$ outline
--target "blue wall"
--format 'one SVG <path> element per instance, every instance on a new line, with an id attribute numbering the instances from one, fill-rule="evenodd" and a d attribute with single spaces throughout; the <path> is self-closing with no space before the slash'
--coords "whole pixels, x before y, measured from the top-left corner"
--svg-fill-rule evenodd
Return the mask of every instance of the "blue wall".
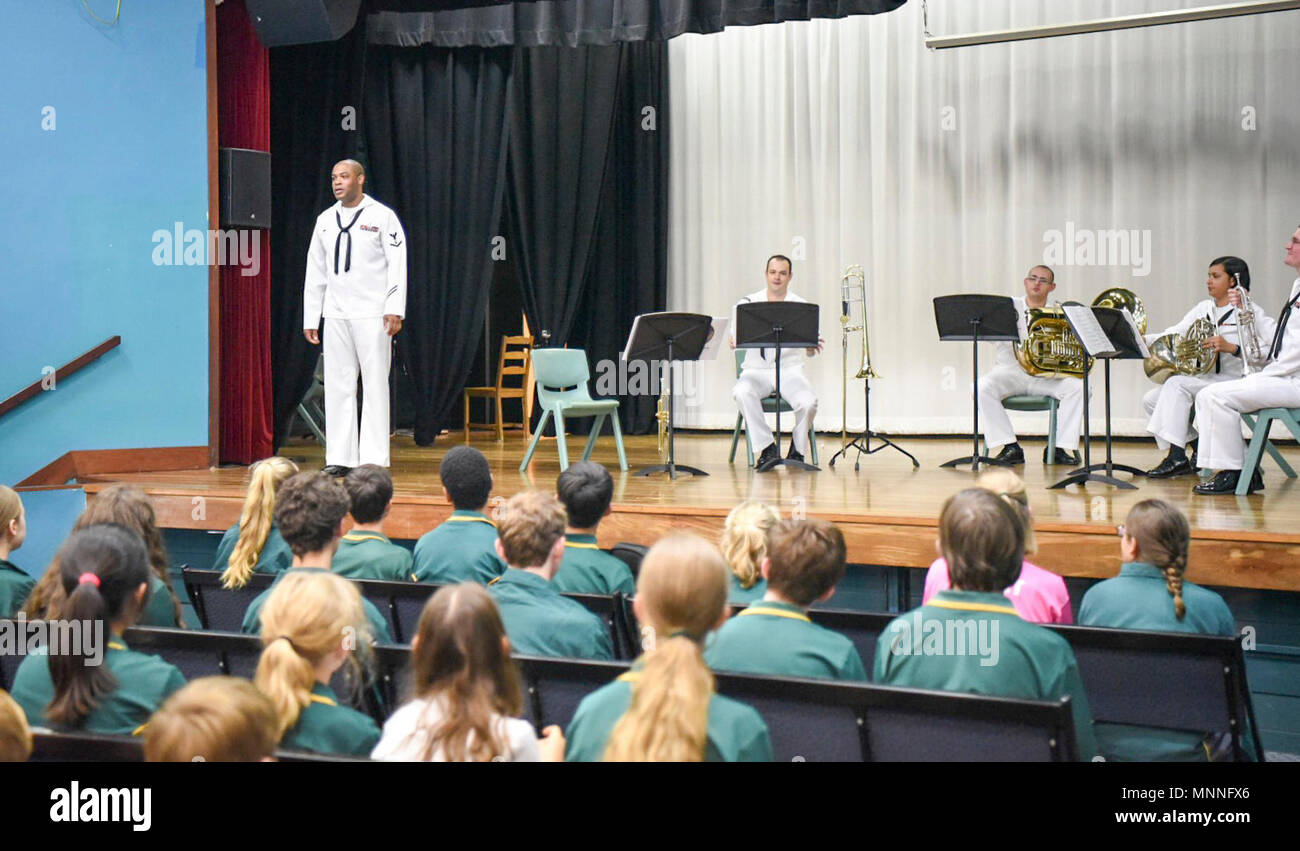
<path id="1" fill-rule="evenodd" d="M 95 23 L 78 0 L 1 0 L 0 75 L 5 81 L 0 121 L 0 156 L 8 198 L 0 207 L 0 256 L 4 256 L 4 309 L 0 311 L 0 397 L 7 396 L 116 333 L 123 344 L 97 363 L 0 419 L 0 481 L 12 485 L 69 450 L 207 445 L 208 295 L 207 266 L 155 265 L 153 233 L 182 221 L 186 228 L 207 229 L 206 81 L 203 46 L 204 0 L 130 0 L 114 27 Z M 115 3 L 91 1 L 100 17 L 111 17 Z M 45 107 L 53 107 L 54 130 L 42 129 Z"/>

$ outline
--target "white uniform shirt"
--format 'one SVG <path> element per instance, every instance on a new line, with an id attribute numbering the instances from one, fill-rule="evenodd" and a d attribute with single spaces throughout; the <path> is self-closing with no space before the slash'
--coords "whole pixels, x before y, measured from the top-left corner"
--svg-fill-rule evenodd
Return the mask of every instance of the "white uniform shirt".
<path id="1" fill-rule="evenodd" d="M 371 754 L 371 759 L 389 761 L 420 761 L 427 745 L 429 732 L 442 720 L 441 702 L 417 699 L 405 704 L 385 722 L 380 740 Z M 537 739 L 531 724 L 524 720 L 497 716 L 494 720 L 498 728 L 497 737 L 505 742 L 507 752 L 500 757 L 505 761 L 518 762 L 537 762 L 540 758 Z M 432 761 L 445 761 L 445 756 L 440 749 L 434 753 Z"/>
<path id="2" fill-rule="evenodd" d="M 766 349 L 747 349 L 745 358 L 742 364 L 742 369 L 775 369 L 775 348 Z M 805 347 L 783 348 L 781 350 L 781 366 L 783 374 L 792 370 L 801 369 L 805 359 Z M 737 304 L 767 302 L 767 287 L 742 298 Z M 796 303 L 806 303 L 806 300 L 787 290 L 784 301 Z M 733 306 L 732 326 L 732 340 L 735 341 L 736 311 Z"/>
<path id="3" fill-rule="evenodd" d="M 1206 318 L 1215 326 L 1215 333 L 1231 343 L 1246 347 L 1239 338 L 1239 316 L 1231 303 L 1219 308 L 1212 299 L 1207 298 L 1197 303 L 1176 323 L 1161 331 L 1144 335 L 1148 344 L 1167 334 L 1181 335 L 1186 333 L 1197 319 Z M 1252 301 L 1252 311 L 1255 317 L 1256 340 L 1261 354 L 1261 360 L 1267 355 L 1268 347 L 1273 335 L 1275 324 L 1259 305 Z M 1244 374 L 1242 358 L 1226 352 L 1220 352 L 1218 359 L 1220 366 L 1217 372 L 1211 371 L 1211 375 L 1240 377 Z M 1260 363 L 1253 366 L 1258 370 Z"/>
<path id="4" fill-rule="evenodd" d="M 304 294 L 304 329 L 317 329 L 322 315 L 328 319 L 367 319 L 391 314 L 404 318 L 406 297 L 406 239 L 400 222 L 393 210 L 364 194 L 358 206 L 346 208 L 339 201 L 319 215 L 316 221 L 307 259 Z M 340 235 L 340 222 L 347 232 Z M 348 254 L 349 241 L 351 246 L 350 264 Z"/>
<path id="5" fill-rule="evenodd" d="M 1288 310 L 1291 314 L 1284 330 L 1281 348 L 1277 358 L 1258 371 L 1261 374 L 1282 377 L 1300 378 L 1300 316 L 1296 314 L 1300 309 L 1297 305 L 1297 300 L 1300 300 L 1300 278 L 1297 278 L 1290 290 Z M 1278 322 L 1282 321 L 1280 316 Z"/>

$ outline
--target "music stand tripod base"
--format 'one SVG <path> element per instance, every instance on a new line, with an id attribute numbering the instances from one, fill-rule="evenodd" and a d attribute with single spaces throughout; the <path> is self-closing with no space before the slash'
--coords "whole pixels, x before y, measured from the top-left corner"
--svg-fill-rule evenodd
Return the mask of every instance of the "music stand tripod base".
<path id="1" fill-rule="evenodd" d="M 1105 484 L 1121 489 L 1137 489 L 1136 485 L 1108 475 L 1082 471 L 1077 471 L 1059 482 L 1051 485 L 1046 489 L 1062 489 L 1074 484 L 1084 485 L 1089 482 L 1097 482 Z"/>
<path id="2" fill-rule="evenodd" d="M 675 478 L 678 473 L 686 473 L 696 476 L 705 476 L 709 475 L 706 471 L 687 465 L 675 463 L 671 465 L 667 464 L 662 464 L 649 466 L 636 471 L 633 476 L 647 476 L 658 473 L 669 473 L 670 478 Z"/>

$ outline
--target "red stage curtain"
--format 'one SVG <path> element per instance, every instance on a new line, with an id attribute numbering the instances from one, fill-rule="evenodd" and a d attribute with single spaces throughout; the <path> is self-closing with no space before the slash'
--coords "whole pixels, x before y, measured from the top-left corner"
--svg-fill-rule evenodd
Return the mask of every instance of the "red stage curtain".
<path id="1" fill-rule="evenodd" d="M 260 261 L 257 275 L 244 275 L 239 265 L 229 262 L 220 269 L 221 386 L 220 391 L 220 461 L 248 464 L 273 452 L 273 421 L 270 353 L 270 230 L 255 231 L 260 244 Z M 270 151 L 270 83 L 268 50 L 258 40 L 243 0 L 228 0 L 217 7 L 218 146 Z"/>

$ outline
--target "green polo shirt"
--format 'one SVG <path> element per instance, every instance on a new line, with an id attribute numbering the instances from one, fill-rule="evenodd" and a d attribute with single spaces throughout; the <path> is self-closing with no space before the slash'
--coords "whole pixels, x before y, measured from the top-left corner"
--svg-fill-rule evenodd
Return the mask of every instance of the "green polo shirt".
<path id="1" fill-rule="evenodd" d="M 138 735 L 151 716 L 170 695 L 185 685 L 185 679 L 177 668 L 157 656 L 130 650 L 120 636 L 107 635 L 103 662 L 117 679 L 117 687 L 101 699 L 96 707 L 76 729 L 81 732 L 124 735 Z M 45 711 L 54 696 L 55 690 L 48 663 L 49 646 L 36 649 L 25 658 L 16 672 L 11 696 L 23 709 L 31 726 L 67 731 L 52 724 L 45 716 Z"/>
<path id="2" fill-rule="evenodd" d="M 12 563 L 0 558 L 0 618 L 10 618 L 19 611 L 36 584 L 35 579 Z"/>
<path id="3" fill-rule="evenodd" d="M 767 581 L 761 578 L 756 581 L 754 585 L 747 589 L 742 586 L 737 576 L 732 573 L 728 598 L 728 603 L 732 605 L 746 605 L 760 600 L 765 596 L 767 589 Z"/>
<path id="4" fill-rule="evenodd" d="M 630 706 L 633 690 L 640 677 L 640 670 L 636 667 L 582 700 L 566 731 L 566 762 L 602 762 L 611 732 Z M 767 725 L 757 711 L 746 705 L 714 693 L 709 702 L 707 732 L 706 762 L 771 762 L 774 757 Z"/>
<path id="5" fill-rule="evenodd" d="M 1049 701 L 1070 696 L 1080 759 L 1088 761 L 1097 753 L 1091 715 L 1075 657 L 1066 640 L 1046 628 L 1024 621 L 1001 593 L 948 590 L 938 592 L 927 604 L 892 621 L 878 640 L 873 680 L 880 684 Z"/>
<path id="6" fill-rule="evenodd" d="M 520 654 L 604 660 L 613 660 L 612 642 L 608 628 L 602 619 L 578 603 L 562 596 L 551 583 L 539 576 L 520 569 L 508 568 L 504 574 L 489 584 L 488 589 L 497 604 L 509 639 L 514 651 Z"/>
<path id="7" fill-rule="evenodd" d="M 331 572 L 323 568 L 301 567 L 287 570 L 277 575 L 272 584 L 249 604 L 241 626 L 241 633 L 260 635 L 260 611 L 274 588 L 285 575 L 294 572 Z M 385 618 L 371 602 L 363 597 L 362 604 L 375 641 L 383 643 L 391 642 L 391 635 Z"/>
<path id="8" fill-rule="evenodd" d="M 254 572 L 264 574 L 277 574 L 291 567 L 293 559 L 292 551 L 273 522 L 254 568 Z M 239 524 L 237 523 L 228 528 L 218 545 L 213 571 L 225 572 L 239 537 Z"/>
<path id="9" fill-rule="evenodd" d="M 1078 623 L 1082 626 L 1236 636 L 1235 620 L 1223 599 L 1214 592 L 1184 580 L 1182 591 L 1186 610 L 1181 622 L 1176 616 L 1172 596 L 1168 591 L 1163 572 L 1152 564 L 1136 562 L 1122 565 L 1118 576 L 1098 583 L 1087 591 L 1080 606 Z M 1129 725 L 1098 723 L 1096 729 L 1099 748 L 1109 761 L 1206 761 L 1210 753 L 1206 746 L 1207 734 L 1164 730 Z M 1251 730 L 1247 729 L 1242 745 L 1253 749 Z"/>
<path id="10" fill-rule="evenodd" d="M 704 658 L 712 670 L 769 675 L 863 681 L 868 679 L 859 653 L 847 637 L 811 622 L 804 610 L 792 604 L 773 601 L 760 601 L 754 603 L 726 622 L 708 644 Z"/>
<path id="11" fill-rule="evenodd" d="M 296 722 L 285 734 L 280 744 L 283 749 L 368 757 L 380 738 L 381 732 L 375 721 L 367 715 L 341 704 L 335 692 L 327 685 L 316 682 L 313 686 L 309 704 L 302 710 Z"/>
<path id="12" fill-rule="evenodd" d="M 449 519 L 418 539 L 414 549 L 413 575 L 416 581 L 440 584 L 452 584 L 464 581 L 473 581 L 485 585 L 502 574 L 506 567 L 496 553 L 497 530 L 494 523 L 483 514 L 473 511 L 455 510 Z"/>
<path id="13" fill-rule="evenodd" d="M 374 532 L 354 532 L 344 535 L 331 562 L 331 571 L 350 579 L 394 581 L 412 582 L 412 553 L 402 546 L 394 544 L 385 535 Z"/>
<path id="14" fill-rule="evenodd" d="M 635 582 L 630 569 L 623 561 L 601 550 L 594 535 L 570 533 L 566 535 L 565 551 L 561 565 L 552 581 L 555 587 L 562 592 L 569 593 L 608 595 L 619 592 L 629 595 L 635 594 Z"/>
<path id="15" fill-rule="evenodd" d="M 159 577 L 151 572 L 150 583 L 150 596 L 137 623 L 140 626 L 174 628 L 180 625 L 177 621 L 173 597 L 165 582 Z"/>

